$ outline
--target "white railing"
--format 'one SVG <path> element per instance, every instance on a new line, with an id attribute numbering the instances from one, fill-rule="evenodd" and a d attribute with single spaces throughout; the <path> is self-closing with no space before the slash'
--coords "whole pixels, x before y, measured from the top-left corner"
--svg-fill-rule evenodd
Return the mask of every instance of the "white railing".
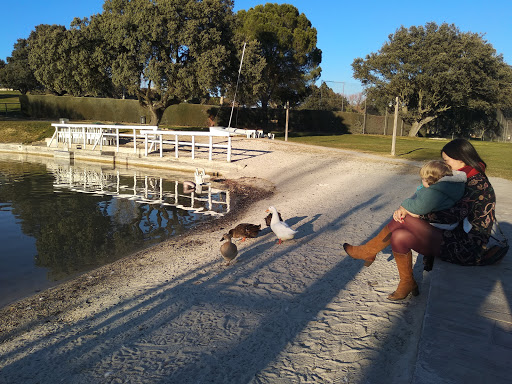
<path id="1" fill-rule="evenodd" d="M 221 149 L 226 151 L 226 158 L 227 162 L 231 162 L 231 137 L 233 133 L 226 131 L 214 130 L 210 132 L 192 131 L 170 131 L 158 130 L 157 126 L 102 125 L 96 124 L 83 124 L 53 123 L 55 131 L 47 146 L 51 146 L 53 142 L 66 144 L 69 150 L 73 144 L 75 145 L 82 145 L 84 150 L 88 146 L 92 145 L 92 151 L 99 145 L 101 151 L 104 146 L 116 146 L 116 152 L 119 152 L 120 138 L 126 138 L 133 141 L 133 147 L 134 153 L 137 153 L 137 142 L 142 142 L 144 145 L 144 154 L 146 157 L 154 150 L 158 150 L 162 158 L 164 145 L 174 146 L 175 158 L 179 158 L 179 147 L 191 147 L 191 155 L 193 160 L 195 157 L 196 148 L 208 148 L 208 159 L 212 161 L 214 149 Z M 212 142 L 214 138 L 227 138 L 227 143 L 223 140 L 225 144 Z M 195 139 L 198 137 L 208 137 L 208 142 L 202 142 Z M 190 137 L 190 141 L 183 140 L 184 137 Z M 130 133 L 123 132 L 132 130 Z"/>
<path id="2" fill-rule="evenodd" d="M 213 149 L 217 148 L 226 150 L 227 162 L 231 162 L 231 147 L 232 141 L 230 132 L 210 132 L 188 131 L 152 131 L 150 132 L 144 132 L 145 140 L 145 156 L 147 156 L 154 144 L 155 150 L 159 149 L 160 157 L 163 157 L 163 145 L 169 145 L 174 146 L 175 158 L 179 158 L 179 146 L 191 146 L 191 158 L 195 159 L 195 149 L 203 147 L 208 149 L 208 160 L 213 160 Z M 227 138 L 227 144 L 213 143 L 213 138 L 216 137 Z M 203 143 L 196 141 L 196 137 L 208 137 L 208 143 Z M 185 141 L 181 139 L 183 137 L 190 137 L 190 141 Z M 168 136 L 174 137 L 172 139 L 163 139 Z"/>
<path id="3" fill-rule="evenodd" d="M 67 144 L 68 148 L 71 148 L 72 144 L 78 144 L 83 145 L 83 149 L 86 149 L 87 145 L 92 145 L 93 151 L 99 143 L 101 151 L 103 145 L 111 146 L 115 144 L 117 153 L 119 150 L 120 138 L 127 138 L 133 140 L 134 153 L 137 153 L 137 140 L 141 141 L 145 139 L 144 132 L 157 130 L 158 126 L 141 126 L 119 125 L 80 124 L 74 124 L 54 123 L 55 131 L 47 146 L 51 146 L 54 140 L 58 143 L 61 142 Z M 133 131 L 130 133 L 121 133 L 121 131 Z"/>

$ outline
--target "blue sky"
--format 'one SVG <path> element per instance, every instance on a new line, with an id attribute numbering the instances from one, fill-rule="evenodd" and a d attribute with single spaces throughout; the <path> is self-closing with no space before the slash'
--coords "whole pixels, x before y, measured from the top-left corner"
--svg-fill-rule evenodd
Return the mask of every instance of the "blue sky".
<path id="1" fill-rule="evenodd" d="M 493 45 L 497 52 L 502 54 L 506 62 L 512 65 L 512 24 L 511 20 L 512 8 L 512 0 L 442 0 L 417 1 L 411 0 L 380 1 L 368 0 L 364 2 L 340 0 L 292 0 L 288 1 L 270 1 L 276 3 L 289 3 L 297 7 L 300 12 L 306 15 L 318 32 L 318 46 L 323 52 L 321 80 L 328 81 L 328 85 L 337 91 L 352 94 L 361 90 L 359 82 L 353 79 L 351 64 L 356 57 L 364 57 L 369 53 L 378 51 L 391 34 L 402 25 L 406 27 L 422 25 L 430 21 L 453 23 L 462 31 L 484 34 L 484 38 Z M 59 0 L 18 0 L 3 2 L 2 7 L 2 20 L 0 24 L 0 59 L 6 60 L 18 38 L 27 38 L 37 24 L 60 24 L 68 28 L 74 17 L 85 17 L 102 12 L 103 0 L 83 0 L 79 1 Z M 267 2 L 258 0 L 235 0 L 235 10 L 247 9 Z"/>

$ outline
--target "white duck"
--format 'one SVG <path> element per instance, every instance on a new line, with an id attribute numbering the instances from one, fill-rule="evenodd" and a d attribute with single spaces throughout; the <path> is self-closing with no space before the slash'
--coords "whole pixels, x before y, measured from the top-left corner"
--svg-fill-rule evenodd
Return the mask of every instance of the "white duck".
<path id="1" fill-rule="evenodd" d="M 275 234 L 279 238 L 278 243 L 281 244 L 283 240 L 288 240 L 293 239 L 297 232 L 288 226 L 284 221 L 280 221 L 278 212 L 275 207 L 271 206 L 265 211 L 272 213 L 272 217 L 270 225 L 271 229 Z"/>

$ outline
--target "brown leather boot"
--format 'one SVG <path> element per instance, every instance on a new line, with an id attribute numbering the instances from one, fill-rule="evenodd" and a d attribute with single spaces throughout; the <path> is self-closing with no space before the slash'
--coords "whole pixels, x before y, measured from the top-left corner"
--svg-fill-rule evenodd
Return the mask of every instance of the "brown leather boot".
<path id="1" fill-rule="evenodd" d="M 376 236 L 363 245 L 357 246 L 353 246 L 347 243 L 342 244 L 344 249 L 348 255 L 355 259 L 360 259 L 365 260 L 364 266 L 368 267 L 372 264 L 376 257 L 377 253 L 382 250 L 390 244 L 391 234 L 387 224 Z"/>
<path id="2" fill-rule="evenodd" d="M 393 252 L 394 256 L 397 266 L 400 278 L 400 281 L 396 290 L 391 294 L 388 297 L 389 300 L 403 300 L 411 293 L 416 297 L 419 293 L 418 286 L 413 276 L 412 263 L 412 253 L 410 250 L 408 253 L 404 254 Z"/>

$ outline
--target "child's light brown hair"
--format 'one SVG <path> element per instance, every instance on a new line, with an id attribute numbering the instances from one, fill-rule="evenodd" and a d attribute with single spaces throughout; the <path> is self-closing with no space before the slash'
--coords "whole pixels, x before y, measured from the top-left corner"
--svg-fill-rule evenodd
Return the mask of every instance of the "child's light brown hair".
<path id="1" fill-rule="evenodd" d="M 428 185 L 431 185 L 435 183 L 440 179 L 445 176 L 452 176 L 453 174 L 451 167 L 443 161 L 439 160 L 432 160 L 423 165 L 420 171 L 420 177 L 425 180 Z"/>

